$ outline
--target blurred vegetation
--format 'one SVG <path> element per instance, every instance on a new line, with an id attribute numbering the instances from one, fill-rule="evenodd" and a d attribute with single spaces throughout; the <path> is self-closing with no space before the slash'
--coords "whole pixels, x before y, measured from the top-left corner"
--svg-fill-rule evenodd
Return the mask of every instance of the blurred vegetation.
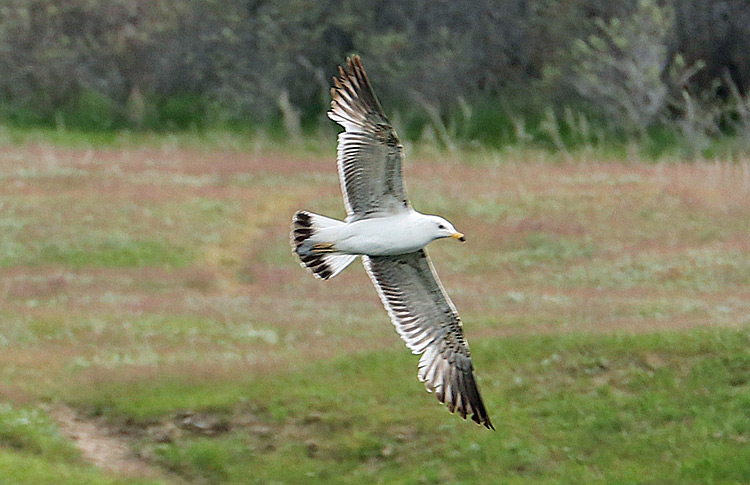
<path id="1" fill-rule="evenodd" d="M 99 1 L 6 0 L 0 10 L 0 119 L 14 126 L 63 128 L 96 131 L 127 129 L 146 130 L 260 129 L 296 139 L 302 135 L 331 130 L 325 117 L 330 76 L 349 53 L 360 53 L 386 107 L 405 139 L 431 141 L 448 148 L 476 143 L 491 147 L 532 144 L 553 149 L 622 144 L 633 140 L 655 157 L 666 150 L 700 153 L 713 148 L 719 139 L 743 138 L 750 120 L 746 91 L 750 83 L 750 5 L 740 0 L 629 0 L 621 2 L 528 0 L 434 1 L 294 1 L 254 0 L 223 2 L 212 0 Z"/>

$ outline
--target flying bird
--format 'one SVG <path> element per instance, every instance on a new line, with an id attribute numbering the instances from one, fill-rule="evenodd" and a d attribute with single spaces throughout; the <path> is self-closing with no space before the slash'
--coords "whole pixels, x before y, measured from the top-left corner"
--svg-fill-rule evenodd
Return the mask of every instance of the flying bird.
<path id="1" fill-rule="evenodd" d="M 333 79 L 331 110 L 327 115 L 345 129 L 338 135 L 337 164 L 347 217 L 342 221 L 305 211 L 298 211 L 293 218 L 291 238 L 293 250 L 303 265 L 318 278 L 325 280 L 335 277 L 359 256 L 381 300 L 399 335 L 414 354 L 420 354 L 418 378 L 449 410 L 494 430 L 475 380 L 469 346 L 464 336 L 458 312 L 441 284 L 425 249 L 431 241 L 449 237 L 464 242 L 465 238 L 450 222 L 439 216 L 422 214 L 413 209 L 407 198 L 402 175 L 403 149 L 393 128 L 383 111 L 358 56 L 347 58 L 347 68 L 339 67 L 339 75 Z"/>

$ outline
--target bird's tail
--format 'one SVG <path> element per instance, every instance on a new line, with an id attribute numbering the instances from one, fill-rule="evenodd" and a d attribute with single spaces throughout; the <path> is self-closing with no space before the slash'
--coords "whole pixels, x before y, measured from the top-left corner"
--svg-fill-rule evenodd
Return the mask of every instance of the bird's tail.
<path id="1" fill-rule="evenodd" d="M 323 241 L 315 241 L 315 234 L 322 229 L 345 224 L 344 222 L 305 211 L 298 211 L 293 218 L 291 240 L 293 251 L 300 259 L 302 266 L 310 270 L 315 277 L 326 280 L 335 276 L 346 268 L 357 257 L 354 255 L 336 253 L 332 245 Z"/>

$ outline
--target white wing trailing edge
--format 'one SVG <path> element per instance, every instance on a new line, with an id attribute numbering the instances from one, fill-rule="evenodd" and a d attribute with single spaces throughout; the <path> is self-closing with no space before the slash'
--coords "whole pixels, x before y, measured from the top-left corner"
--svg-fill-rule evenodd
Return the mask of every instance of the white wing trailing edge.
<path id="1" fill-rule="evenodd" d="M 471 414 L 472 420 L 490 429 L 494 429 L 482 399 L 476 382 L 468 343 L 464 337 L 460 318 L 453 304 L 441 284 L 424 249 L 413 253 L 393 256 L 363 256 L 365 267 L 398 333 L 414 354 L 421 354 L 418 377 L 424 382 L 428 391 L 435 393 L 439 401 L 446 404 L 450 412 L 458 412 L 464 419 Z"/>

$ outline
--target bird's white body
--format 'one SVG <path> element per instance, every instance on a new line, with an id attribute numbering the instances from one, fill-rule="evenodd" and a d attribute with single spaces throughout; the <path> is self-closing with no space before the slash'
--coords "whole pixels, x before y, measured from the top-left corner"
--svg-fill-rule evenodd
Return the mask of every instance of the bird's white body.
<path id="1" fill-rule="evenodd" d="M 311 247 L 317 244 L 332 244 L 332 249 L 337 253 L 353 255 L 360 255 L 381 256 L 403 254 L 417 251 L 436 239 L 454 236 L 457 232 L 450 223 L 441 217 L 423 214 L 413 210 L 397 214 L 356 220 L 352 222 L 333 225 L 320 229 L 309 240 Z"/>

